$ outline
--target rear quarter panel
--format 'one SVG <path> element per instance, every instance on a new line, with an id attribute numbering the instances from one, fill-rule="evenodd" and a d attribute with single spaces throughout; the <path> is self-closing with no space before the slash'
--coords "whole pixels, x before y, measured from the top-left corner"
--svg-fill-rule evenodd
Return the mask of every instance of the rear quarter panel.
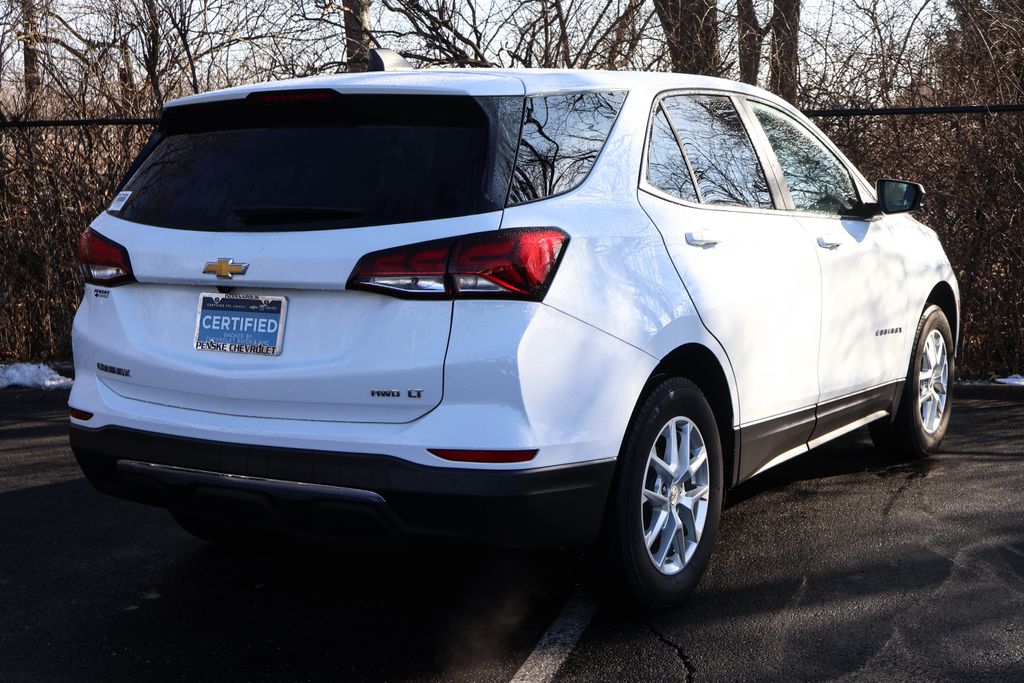
<path id="1" fill-rule="evenodd" d="M 662 236 L 638 202 L 637 189 L 651 101 L 658 90 L 640 87 L 630 90 L 607 142 L 589 176 L 579 188 L 559 196 L 506 209 L 501 228 L 543 226 L 558 226 L 570 234 L 569 244 L 544 303 L 625 342 L 650 356 L 655 364 L 684 343 L 699 343 L 713 352 L 725 370 L 732 388 L 733 416 L 740 419 L 732 370 L 724 351 L 705 328 L 667 251 Z M 647 377 L 634 386 L 622 387 L 637 399 Z M 615 416 L 623 434 L 630 415 Z"/>

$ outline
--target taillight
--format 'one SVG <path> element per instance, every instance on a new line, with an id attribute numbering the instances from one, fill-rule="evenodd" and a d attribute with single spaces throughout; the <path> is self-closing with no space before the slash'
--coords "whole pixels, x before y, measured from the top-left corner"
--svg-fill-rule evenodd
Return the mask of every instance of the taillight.
<path id="1" fill-rule="evenodd" d="M 412 296 L 418 298 L 445 298 L 448 294 L 446 283 L 446 270 L 451 248 L 451 240 L 443 240 L 422 243 L 370 253 L 364 256 L 357 264 L 346 286 L 353 289 L 364 289 L 402 296 Z"/>
<path id="2" fill-rule="evenodd" d="M 135 281 L 127 250 L 119 244 L 87 228 L 79 240 L 77 258 L 80 271 L 86 283 L 113 286 Z"/>
<path id="3" fill-rule="evenodd" d="M 350 289 L 364 289 L 406 298 L 506 298 L 541 300 L 547 292 L 569 238 L 563 231 L 553 228 L 514 228 L 408 245 L 367 254 L 357 264 L 347 284 Z"/>

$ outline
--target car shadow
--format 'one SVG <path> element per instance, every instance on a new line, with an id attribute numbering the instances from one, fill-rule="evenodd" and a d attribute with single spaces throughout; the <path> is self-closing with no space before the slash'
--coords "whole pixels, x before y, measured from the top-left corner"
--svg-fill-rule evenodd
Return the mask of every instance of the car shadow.
<path id="1" fill-rule="evenodd" d="M 837 440 L 794 458 L 734 487 L 727 493 L 725 507 L 730 507 L 769 491 L 782 488 L 797 482 L 842 476 L 862 472 L 872 472 L 882 476 L 895 476 L 903 474 L 918 474 L 923 475 L 936 465 L 934 460 L 908 457 L 897 457 L 881 452 L 871 444 L 865 427 Z"/>
<path id="2" fill-rule="evenodd" d="M 564 551 L 510 550 L 442 543 L 411 543 L 394 539 L 372 544 L 281 540 L 240 548 L 225 548 L 205 543 L 181 531 L 166 512 L 104 497 L 79 480 L 0 493 L 0 547 L 15 550 L 0 555 L 0 599 L 6 607 L 0 634 L 7 655 L 0 668 L 30 679 L 64 679 L 74 670 L 99 679 L 203 679 L 248 680 L 272 678 L 508 680 L 538 639 L 575 584 L 572 555 Z"/>

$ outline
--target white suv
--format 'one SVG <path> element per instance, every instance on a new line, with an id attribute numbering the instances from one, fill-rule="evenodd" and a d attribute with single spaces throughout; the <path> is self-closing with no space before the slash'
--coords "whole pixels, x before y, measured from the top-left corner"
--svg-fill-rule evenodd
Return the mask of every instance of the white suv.
<path id="1" fill-rule="evenodd" d="M 73 327 L 76 379 L 71 397 L 71 444 L 85 474 L 100 491 L 168 508 L 185 528 L 203 537 L 226 539 L 250 526 L 316 532 L 454 536 L 503 544 L 579 546 L 603 540 L 635 599 L 651 607 L 677 604 L 693 589 L 709 560 L 726 489 L 868 422 L 877 444 L 917 457 L 936 450 L 946 431 L 959 306 L 956 280 L 935 232 L 908 217 L 924 195 L 918 184 L 882 179 L 874 188 L 798 110 L 763 90 L 728 81 L 686 75 L 552 70 L 429 70 L 340 75 L 229 89 L 172 101 L 108 210 L 84 233 L 78 252 L 86 290 Z"/>

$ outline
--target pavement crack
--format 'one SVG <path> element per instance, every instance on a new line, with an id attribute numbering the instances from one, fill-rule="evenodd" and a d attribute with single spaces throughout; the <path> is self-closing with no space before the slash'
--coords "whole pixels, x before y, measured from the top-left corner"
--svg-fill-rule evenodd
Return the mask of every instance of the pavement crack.
<path id="1" fill-rule="evenodd" d="M 883 517 L 889 517 L 894 506 L 904 493 L 916 480 L 924 478 L 927 474 L 927 471 L 921 470 L 914 470 L 909 472 L 907 476 L 891 495 L 883 507 Z"/>
<path id="2" fill-rule="evenodd" d="M 686 671 L 685 683 L 693 683 L 696 675 L 696 669 L 689 657 L 683 650 L 682 647 L 674 642 L 658 629 L 649 621 L 645 622 L 649 631 L 658 638 L 661 642 L 674 650 L 682 663 Z"/>

